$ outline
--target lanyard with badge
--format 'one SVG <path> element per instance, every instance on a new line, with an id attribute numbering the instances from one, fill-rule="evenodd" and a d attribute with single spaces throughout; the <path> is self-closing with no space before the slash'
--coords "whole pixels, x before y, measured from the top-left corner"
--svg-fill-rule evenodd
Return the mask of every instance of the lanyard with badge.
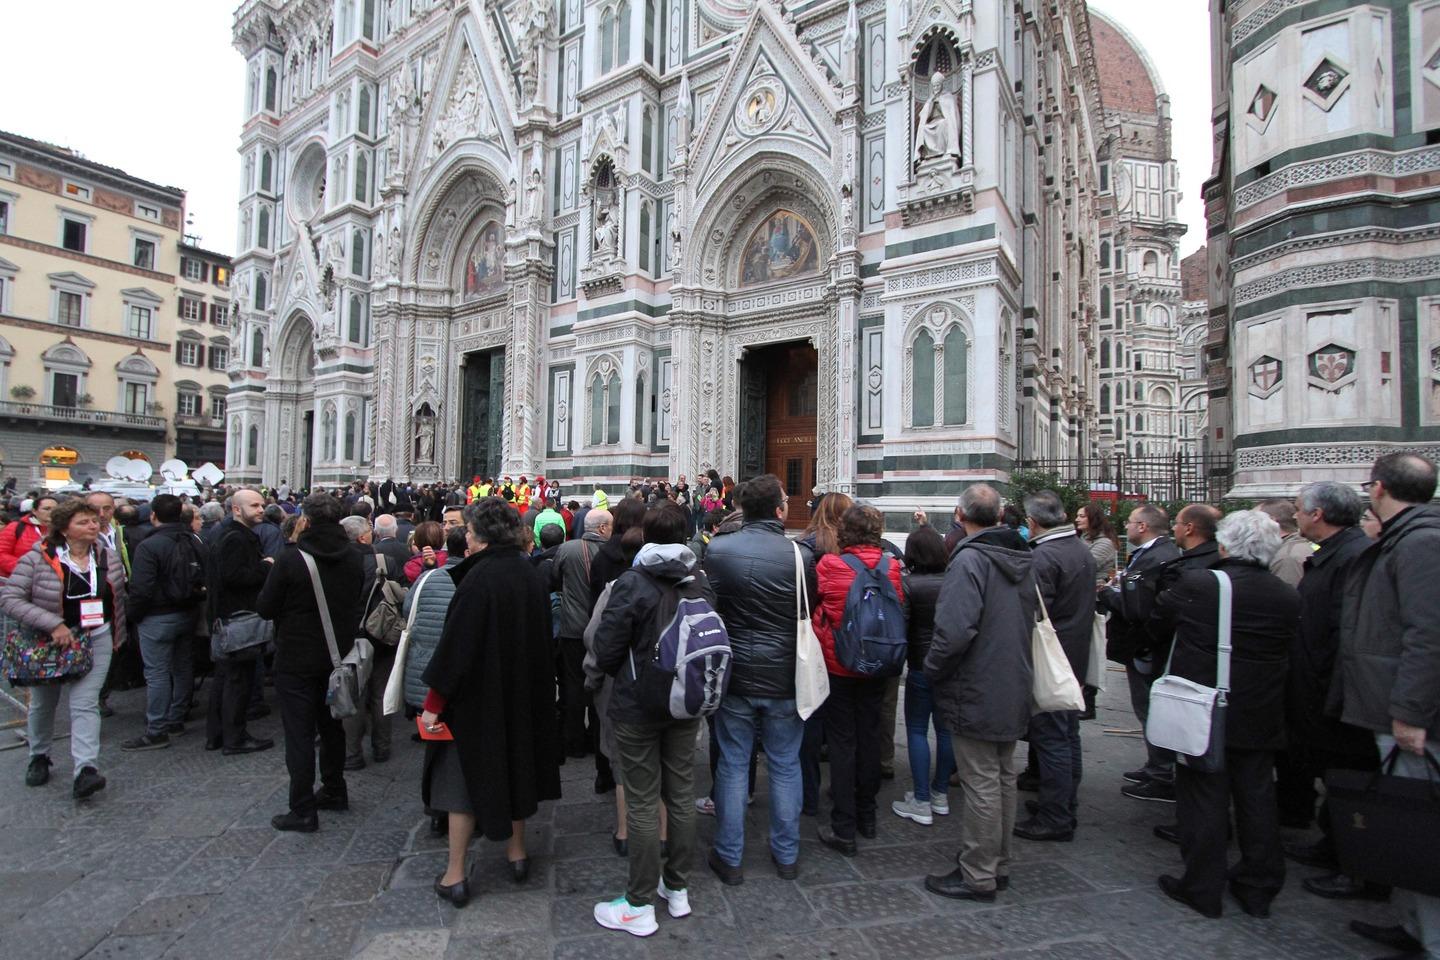
<path id="1" fill-rule="evenodd" d="M 65 598 L 69 600 L 79 600 L 80 629 L 94 629 L 104 626 L 104 604 L 98 593 L 97 557 L 92 551 L 88 570 L 81 570 L 71 558 L 68 547 L 61 547 L 56 552 L 57 558 L 74 575 L 75 579 L 85 582 L 89 588 L 85 593 L 73 595 L 69 592 L 70 578 L 66 578 Z"/>

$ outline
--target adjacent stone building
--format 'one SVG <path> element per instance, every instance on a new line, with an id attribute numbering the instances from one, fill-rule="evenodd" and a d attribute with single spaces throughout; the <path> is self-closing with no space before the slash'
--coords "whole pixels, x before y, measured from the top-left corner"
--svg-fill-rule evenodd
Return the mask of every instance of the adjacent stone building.
<path id="1" fill-rule="evenodd" d="M 193 468 L 207 462 L 223 465 L 225 454 L 226 403 L 229 387 L 230 341 L 230 282 L 231 262 L 228 256 L 202 248 L 188 238 L 180 247 L 178 278 L 178 327 L 174 354 L 175 376 L 175 456 Z"/>
<path id="2" fill-rule="evenodd" d="M 1360 483 L 1377 455 L 1402 448 L 1440 458 L 1440 194 L 1440 2 L 1429 0 L 1309 4 L 1285 0 L 1213 0 L 1212 5 L 1215 174 L 1206 186 L 1210 277 L 1208 359 L 1210 443 L 1235 452 L 1235 497 L 1292 494 L 1301 483 L 1322 478 Z"/>
<path id="3" fill-rule="evenodd" d="M 1018 458 L 1093 455 L 1100 442 L 1096 397 L 1101 101 L 1090 15 L 1080 0 L 1017 3 L 680 0 L 391 0 L 246 0 L 235 15 L 234 42 L 248 63 L 226 465 L 232 479 L 327 483 L 367 476 L 425 481 L 480 474 L 540 475 L 577 483 L 718 469 L 733 476 L 775 471 L 799 504 L 812 489 L 849 491 L 907 511 L 918 503 L 946 504 L 971 479 L 1003 479 Z M 1138 244 L 1135 283 L 1179 287 L 1171 242 L 1151 277 Z M 1163 206 L 1152 229 L 1164 235 L 1174 210 Z M 1162 196 L 1173 196 L 1173 170 L 1162 163 Z"/>
<path id="4" fill-rule="evenodd" d="M 1205 369 L 1205 348 L 1209 317 L 1207 248 L 1203 245 L 1181 261 L 1181 291 L 1180 316 L 1175 352 L 1179 391 L 1175 452 L 1193 457 L 1212 453 L 1208 439 L 1208 387 Z"/>

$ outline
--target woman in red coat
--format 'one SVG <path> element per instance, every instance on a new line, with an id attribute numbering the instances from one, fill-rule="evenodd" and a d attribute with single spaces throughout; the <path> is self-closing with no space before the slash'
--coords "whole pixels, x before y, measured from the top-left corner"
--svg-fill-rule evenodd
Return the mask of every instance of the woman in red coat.
<path id="1" fill-rule="evenodd" d="M 872 840 L 876 834 L 876 798 L 880 783 L 880 751 L 883 737 L 894 733 L 881 729 L 881 708 L 886 685 L 885 678 L 863 677 L 844 669 L 835 656 L 834 626 L 843 622 L 846 599 L 856 573 L 845 559 L 852 556 L 871 569 L 881 562 L 903 608 L 906 599 L 899 562 L 882 552 L 883 517 L 877 509 L 855 504 L 842 515 L 838 537 L 841 555 L 825 554 L 817 561 L 818 603 L 813 615 L 814 628 L 825 656 L 831 692 L 823 707 L 825 737 L 829 750 L 833 804 L 830 826 L 818 826 L 820 841 L 849 857 L 856 853 L 855 833 Z"/>
<path id="2" fill-rule="evenodd" d="M 0 530 L 0 580 L 7 579 L 12 575 L 19 560 L 47 535 L 51 512 L 57 504 L 56 498 L 47 494 L 36 497 L 31 512 Z"/>

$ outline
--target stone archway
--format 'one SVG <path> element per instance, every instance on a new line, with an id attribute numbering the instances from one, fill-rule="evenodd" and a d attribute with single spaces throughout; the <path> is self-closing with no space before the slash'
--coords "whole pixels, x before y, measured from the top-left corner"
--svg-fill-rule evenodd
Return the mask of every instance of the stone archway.
<path id="1" fill-rule="evenodd" d="M 265 438 L 264 445 L 267 451 L 266 475 L 288 480 L 297 488 L 308 487 L 314 470 L 317 422 L 315 392 L 315 325 L 309 315 L 301 309 L 290 314 L 276 339 L 271 359 L 271 373 L 266 384 L 267 424 L 261 427 L 263 432 L 279 431 Z"/>

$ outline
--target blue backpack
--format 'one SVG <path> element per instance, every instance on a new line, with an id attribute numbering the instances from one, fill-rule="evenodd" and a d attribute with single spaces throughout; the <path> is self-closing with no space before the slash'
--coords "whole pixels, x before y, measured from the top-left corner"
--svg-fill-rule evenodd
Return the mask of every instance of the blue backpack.
<path id="1" fill-rule="evenodd" d="M 855 574 L 847 594 L 841 621 L 833 630 L 835 657 L 844 668 L 861 676 L 878 678 L 899 676 L 905 664 L 908 644 L 905 614 L 899 597 L 887 575 L 891 558 L 883 553 L 873 569 L 851 553 L 839 557 Z"/>
<path id="2" fill-rule="evenodd" d="M 630 665 L 637 689 L 637 701 L 650 714 L 680 720 L 709 716 L 717 711 L 730 681 L 732 653 L 728 634 L 722 619 L 704 596 L 697 579 L 692 576 L 673 586 L 656 580 L 662 591 L 662 598 L 655 620 L 663 625 L 658 633 L 651 657 L 642 660 L 638 669 L 634 650 L 630 650 Z"/>

